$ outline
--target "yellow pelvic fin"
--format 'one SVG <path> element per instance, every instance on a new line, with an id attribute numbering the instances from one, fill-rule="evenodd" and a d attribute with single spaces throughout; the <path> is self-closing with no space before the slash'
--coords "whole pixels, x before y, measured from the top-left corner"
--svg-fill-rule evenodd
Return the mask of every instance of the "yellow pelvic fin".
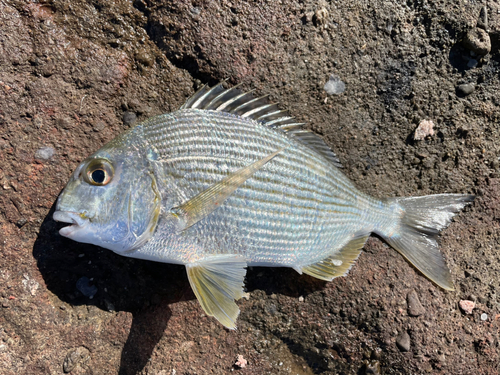
<path id="1" fill-rule="evenodd" d="M 356 238 L 343 247 L 339 252 L 321 261 L 308 266 L 302 267 L 301 271 L 309 275 L 322 280 L 329 281 L 337 277 L 346 275 L 360 254 L 366 241 L 369 236 Z"/>
<path id="2" fill-rule="evenodd" d="M 240 186 L 258 170 L 281 152 L 285 148 L 282 148 L 277 151 L 231 174 L 223 179 L 219 182 L 213 185 L 173 210 L 173 212 L 185 220 L 182 230 L 188 228 L 207 216 L 215 210 Z"/>
<path id="3" fill-rule="evenodd" d="M 189 282 L 200 304 L 207 315 L 215 317 L 221 324 L 230 329 L 236 329 L 236 320 L 239 314 L 239 309 L 235 301 L 244 296 L 244 280 L 246 273 L 246 262 L 241 256 L 230 256 L 218 256 L 191 264 L 186 265 Z"/>

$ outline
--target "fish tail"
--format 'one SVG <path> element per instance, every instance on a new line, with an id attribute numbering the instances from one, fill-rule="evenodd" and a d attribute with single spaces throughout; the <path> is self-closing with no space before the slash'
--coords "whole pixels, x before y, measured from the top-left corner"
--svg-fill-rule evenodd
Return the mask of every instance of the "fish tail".
<path id="1" fill-rule="evenodd" d="M 447 290 L 454 290 L 450 272 L 438 247 L 437 238 L 438 233 L 448 226 L 453 216 L 467 204 L 474 200 L 475 195 L 447 194 L 440 194 L 419 197 L 399 198 L 390 198 L 385 201 L 397 217 L 395 225 L 375 231 L 380 235 L 395 249 L 399 252 L 423 274 L 439 286 Z"/>

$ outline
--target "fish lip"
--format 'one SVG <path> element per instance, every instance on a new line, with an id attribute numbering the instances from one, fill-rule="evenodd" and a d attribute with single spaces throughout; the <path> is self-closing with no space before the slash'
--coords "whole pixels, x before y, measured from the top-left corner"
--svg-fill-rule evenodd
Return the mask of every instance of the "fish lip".
<path id="1" fill-rule="evenodd" d="M 88 219 L 82 218 L 81 214 L 77 212 L 56 210 L 53 215 L 53 219 L 56 221 L 71 224 L 73 225 L 63 227 L 59 231 L 60 235 L 67 237 L 71 235 L 76 231 L 84 227 L 88 223 Z"/>

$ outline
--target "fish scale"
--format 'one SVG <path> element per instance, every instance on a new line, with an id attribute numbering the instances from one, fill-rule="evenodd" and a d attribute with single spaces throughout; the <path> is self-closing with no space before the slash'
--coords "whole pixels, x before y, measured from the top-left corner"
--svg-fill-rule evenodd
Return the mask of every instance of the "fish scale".
<path id="1" fill-rule="evenodd" d="M 178 174 L 194 169 L 194 173 L 187 173 L 175 183 L 181 191 L 189 191 L 194 196 L 222 178 L 226 174 L 263 157 L 283 146 L 290 147 L 273 160 L 273 167 L 268 164 L 247 181 L 225 202 L 224 206 L 188 230 L 189 235 L 204 239 L 203 249 L 215 248 L 214 241 L 229 228 L 245 228 L 237 231 L 235 241 L 225 244 L 226 249 L 219 249 L 219 253 L 238 254 L 248 258 L 250 264 L 269 264 L 298 266 L 325 258 L 343 245 L 350 238 L 349 234 L 363 229 L 359 219 L 359 209 L 346 199 L 354 197 L 348 190 L 341 202 L 346 206 L 339 208 L 339 199 L 332 199 L 332 191 L 342 191 L 349 182 L 339 180 L 345 177 L 330 163 L 319 155 L 315 155 L 306 146 L 285 138 L 273 129 L 258 127 L 254 123 L 223 112 L 202 112 L 198 110 L 182 110 L 177 113 L 171 127 L 168 121 L 144 127 L 145 140 L 158 152 L 167 172 L 171 170 Z M 300 160 L 312 159 L 318 168 L 329 172 L 325 177 L 312 173 Z M 294 186 L 289 186 L 288 192 L 283 191 L 283 181 L 294 180 Z M 165 138 L 148 135 L 158 133 L 157 127 L 169 135 Z M 255 152 L 242 154 L 241 142 L 245 143 L 245 148 Z M 268 239 L 279 238 L 279 242 L 269 245 Z M 307 206 L 303 202 L 311 202 L 311 197 L 317 206 Z M 229 172 L 213 173 L 214 164 L 219 171 L 224 170 Z M 203 142 L 212 133 L 211 143 Z M 194 165 L 192 161 L 193 156 L 200 157 Z M 201 232 L 214 234 L 204 237 Z M 257 206 L 258 210 L 253 210 L 248 207 Z M 268 230 L 271 221 L 273 231 Z M 285 197 L 289 202 L 282 204 Z M 322 210 L 326 214 L 318 215 Z"/>
<path id="2" fill-rule="evenodd" d="M 367 238 L 372 232 L 379 235 L 435 283 L 446 289 L 453 289 L 451 275 L 438 248 L 437 234 L 450 223 L 452 216 L 475 198 L 471 195 L 443 194 L 419 197 L 377 199 L 360 192 L 341 171 L 340 161 L 319 136 L 304 128 L 289 113 L 263 97 L 252 98 L 252 94 L 219 85 L 212 87 L 203 86 L 176 112 L 151 118 L 120 135 L 81 163 L 58 199 L 53 219 L 71 224 L 60 230 L 60 234 L 78 241 L 102 246 L 124 256 L 185 265 L 190 284 L 205 313 L 216 318 L 228 328 L 235 328 L 239 309 L 234 301 L 242 297 L 247 265 L 285 266 L 326 281 L 346 275 L 360 254 Z"/>

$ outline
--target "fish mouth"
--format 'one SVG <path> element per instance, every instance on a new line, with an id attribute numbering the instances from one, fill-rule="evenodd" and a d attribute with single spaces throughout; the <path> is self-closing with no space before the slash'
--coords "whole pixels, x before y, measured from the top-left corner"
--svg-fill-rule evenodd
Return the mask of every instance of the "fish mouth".
<path id="1" fill-rule="evenodd" d="M 84 227 L 88 222 L 88 220 L 83 218 L 80 213 L 67 211 L 55 211 L 53 215 L 53 220 L 60 222 L 72 224 L 73 225 L 63 227 L 59 230 L 59 234 L 66 237 L 70 237 L 74 232 Z"/>

